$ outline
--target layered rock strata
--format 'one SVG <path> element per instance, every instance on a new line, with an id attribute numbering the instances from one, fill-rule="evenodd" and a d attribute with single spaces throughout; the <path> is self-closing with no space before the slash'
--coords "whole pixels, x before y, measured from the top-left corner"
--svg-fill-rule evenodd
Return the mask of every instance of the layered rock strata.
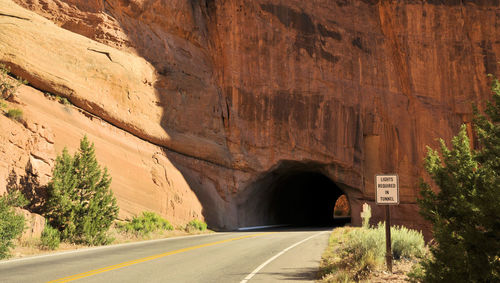
<path id="1" fill-rule="evenodd" d="M 283 162 L 299 162 L 290 172 L 314 170 L 330 178 L 349 198 L 354 223 L 360 223 L 359 213 L 362 202 L 374 203 L 374 174 L 394 172 L 400 175 L 401 205 L 393 208 L 395 223 L 424 228 L 425 224 L 417 215 L 418 179 L 425 175 L 422 165 L 426 145 L 437 146 L 436 137 L 450 138 L 462 123 L 471 124 L 471 101 L 481 106 L 490 95 L 486 74 L 498 74 L 497 59 L 500 51 L 499 4 L 496 0 L 472 1 L 343 1 L 337 0 L 299 1 L 259 0 L 201 1 L 43 0 L 17 1 L 24 9 L 7 0 L 1 0 L 0 61 L 8 63 L 16 73 L 25 76 L 33 86 L 68 98 L 76 105 L 122 129 L 165 149 L 164 156 L 179 170 L 204 206 L 204 214 L 215 227 L 230 228 L 247 225 L 238 215 L 248 197 L 261 190 L 274 171 L 283 174 Z M 375 221 L 382 219 L 382 210 L 375 207 L 372 211 Z M 138 206 L 147 200 L 134 200 Z"/>

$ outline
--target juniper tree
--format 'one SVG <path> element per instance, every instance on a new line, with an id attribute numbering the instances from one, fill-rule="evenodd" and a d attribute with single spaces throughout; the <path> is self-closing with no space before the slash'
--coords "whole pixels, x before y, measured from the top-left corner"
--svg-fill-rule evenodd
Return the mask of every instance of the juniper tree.
<path id="1" fill-rule="evenodd" d="M 422 263 L 426 272 L 424 282 L 500 282 L 500 95 L 500 84 L 498 80 L 494 80 L 492 88 L 493 92 L 493 103 L 488 103 L 486 113 L 487 117 L 479 114 L 475 108 L 474 128 L 479 146 L 477 151 L 471 148 L 465 125 L 462 126 L 458 135 L 452 139 L 452 149 L 448 148 L 443 140 L 440 140 L 440 154 L 435 150 L 428 148 L 428 154 L 425 160 L 425 168 L 435 183 L 440 189 L 438 194 L 431 190 L 430 185 L 422 183 L 421 199 L 419 201 L 422 215 L 433 224 L 433 232 L 436 245 L 431 246 L 432 258 Z"/>
<path id="2" fill-rule="evenodd" d="M 46 214 L 51 225 L 61 231 L 61 238 L 73 242 L 81 242 L 93 245 L 104 244 L 108 241 L 106 233 L 112 223 L 116 219 L 118 212 L 116 201 L 110 189 L 111 179 L 105 167 L 102 171 L 96 159 L 94 145 L 90 144 L 86 136 L 81 140 L 79 149 L 72 158 L 65 147 L 61 155 L 57 157 L 54 169 L 53 177 L 48 186 L 48 199 L 46 205 Z"/>

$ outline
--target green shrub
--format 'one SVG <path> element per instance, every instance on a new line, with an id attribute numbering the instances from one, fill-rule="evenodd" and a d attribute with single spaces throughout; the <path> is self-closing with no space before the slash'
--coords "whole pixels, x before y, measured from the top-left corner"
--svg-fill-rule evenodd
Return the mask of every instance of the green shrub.
<path id="1" fill-rule="evenodd" d="M 7 108 L 7 106 L 6 102 L 2 99 L 0 99 L 0 110 L 5 109 L 3 108 Z"/>
<path id="2" fill-rule="evenodd" d="M 373 270 L 384 263 L 385 245 L 385 241 L 384 234 L 381 234 L 378 229 L 372 229 L 362 228 L 360 229 L 356 229 L 347 234 L 347 240 L 341 253 L 343 256 L 345 263 L 344 267 L 350 269 L 352 280 L 360 280 L 364 278 Z"/>
<path id="3" fill-rule="evenodd" d="M 376 228 L 354 230 L 349 233 L 349 240 L 347 244 L 347 251 L 353 255 L 355 260 L 361 259 L 366 254 L 371 253 L 376 257 L 384 257 L 385 253 L 385 223 L 380 222 Z M 409 229 L 403 226 L 391 226 L 391 247 L 394 259 L 405 258 L 409 259 L 414 258 L 421 258 L 425 252 L 425 244 L 423 236 L 419 231 Z"/>
<path id="4" fill-rule="evenodd" d="M 365 255 L 370 252 L 375 256 L 379 256 L 383 257 L 385 252 L 385 233 L 380 233 L 379 229 L 363 229 L 354 230 L 348 234 L 348 241 L 346 247 L 346 251 L 351 254 L 354 258 L 354 260 L 359 260 Z"/>
<path id="5" fill-rule="evenodd" d="M 413 265 L 412 269 L 407 274 L 408 277 L 410 282 L 423 282 L 425 277 L 425 271 L 421 263 L 416 263 L 418 264 Z"/>
<path id="6" fill-rule="evenodd" d="M 15 109 L 9 109 L 6 114 L 6 116 L 12 119 L 17 121 L 21 121 L 23 116 L 23 111 L 19 109 L 13 108 Z"/>
<path id="7" fill-rule="evenodd" d="M 4 65 L 5 64 L 0 64 L 0 98 L 4 99 L 8 99 L 14 95 L 17 90 L 18 87 L 22 84 L 27 84 L 28 82 L 22 78 L 18 77 L 16 81 L 14 82 L 10 75 L 10 68 Z"/>
<path id="8" fill-rule="evenodd" d="M 7 185 L 7 188 L 8 194 L 4 196 L 6 201 L 9 206 L 16 207 L 24 208 L 26 206 L 30 203 L 29 201 L 20 190 L 11 190 Z"/>
<path id="9" fill-rule="evenodd" d="M 320 272 L 323 282 L 349 282 L 362 280 L 369 275 L 369 273 L 382 265 L 384 261 L 385 247 L 385 240 L 384 235 L 379 233 L 378 229 L 356 228 L 339 228 L 334 230 L 329 240 L 329 245 L 326 252 L 323 254 Z"/>
<path id="10" fill-rule="evenodd" d="M 60 95 L 53 94 L 49 92 L 44 92 L 44 96 L 50 99 L 58 102 L 64 105 L 71 105 L 71 103 L 67 98 L 59 96 Z"/>
<path id="11" fill-rule="evenodd" d="M 64 105 L 69 105 L 71 104 L 67 98 L 58 96 L 57 97 L 58 102 Z"/>
<path id="12" fill-rule="evenodd" d="M 115 197 L 109 188 L 111 180 L 106 168 L 102 171 L 96 159 L 94 145 L 90 144 L 86 136 L 81 140 L 79 151 L 72 157 L 68 154 L 66 147 L 56 160 L 53 172 L 53 177 L 47 187 L 48 198 L 45 207 L 45 215 L 51 225 L 61 231 L 61 239 L 72 242 L 93 245 L 108 244 L 110 240 L 107 235 L 108 229 L 118 215 L 118 208 Z"/>
<path id="13" fill-rule="evenodd" d="M 392 245 L 391 245 L 393 256 L 396 259 L 405 258 L 409 259 L 416 258 L 422 258 L 424 255 L 426 250 L 425 247 L 425 242 L 423 236 L 421 232 L 415 230 L 409 229 L 403 226 L 396 226 L 391 228 L 391 239 Z M 385 232 L 385 224 L 383 228 Z"/>
<path id="14" fill-rule="evenodd" d="M 11 81 L 9 74 L 10 74 L 10 69 L 3 64 L 0 64 L 0 97 L 4 99 L 9 98 L 16 90 L 17 86 L 12 84 Z"/>
<path id="15" fill-rule="evenodd" d="M 419 201 L 420 211 L 424 218 L 433 224 L 433 235 L 436 244 L 431 246 L 432 257 L 422 262 L 425 273 L 425 282 L 500 282 L 500 135 L 500 83 L 496 78 L 492 84 L 493 102 L 488 102 L 486 110 L 487 117 L 479 114 L 474 108 L 474 132 L 472 136 L 477 137 L 476 150 L 471 146 L 466 125 L 462 125 L 459 134 L 452 139 L 451 143 L 452 147 L 448 148 L 444 141 L 440 140 L 440 152 L 429 148 L 424 167 L 434 182 L 440 189 L 437 193 L 432 189 L 430 184 L 422 183 L 421 197 Z"/>
<path id="16" fill-rule="evenodd" d="M 161 231 L 169 231 L 173 230 L 173 226 L 165 219 L 153 212 L 143 212 L 141 216 L 134 216 L 132 220 L 121 224 L 119 226 L 120 229 L 126 232 L 133 233 L 141 235 L 147 235 L 152 232 Z"/>
<path id="17" fill-rule="evenodd" d="M 3 195 L 0 199 L 0 260 L 9 256 L 9 249 L 14 246 L 13 241 L 15 239 L 21 235 L 24 229 L 24 225 L 25 221 L 23 216 L 16 214 L 12 207 L 8 205 L 6 198 Z"/>
<path id="18" fill-rule="evenodd" d="M 56 229 L 52 227 L 47 223 L 46 224 L 43 231 L 41 235 L 40 244 L 41 248 L 43 249 L 54 250 L 58 248 L 60 243 L 60 232 Z"/>
<path id="19" fill-rule="evenodd" d="M 207 224 L 203 221 L 195 219 L 196 220 L 192 220 L 186 225 L 185 229 L 187 232 L 198 231 L 205 231 L 207 228 Z"/>
<path id="20" fill-rule="evenodd" d="M 392 254 L 395 259 L 405 258 L 409 259 L 416 258 L 421 258 L 425 252 L 425 244 L 423 236 L 421 232 L 407 228 L 403 226 L 391 226 L 391 246 Z M 351 232 L 349 244 L 352 245 L 352 252 L 359 257 L 371 251 L 375 257 L 383 257 L 385 254 L 385 222 L 380 222 L 375 228 L 355 230 Z"/>
<path id="21" fill-rule="evenodd" d="M 349 282 L 362 280 L 368 276 L 370 272 L 378 268 L 384 264 L 385 256 L 385 223 L 379 223 L 376 227 L 370 228 L 356 228 L 346 229 L 342 232 L 338 229 L 334 230 L 329 241 L 329 247 L 323 256 L 321 274 L 325 277 L 323 281 L 334 282 Z M 425 252 L 425 246 L 423 237 L 421 233 L 404 227 L 391 227 L 391 236 L 393 257 L 397 259 L 404 257 L 410 259 L 423 256 Z M 337 250 L 333 250 L 332 246 L 336 246 Z"/>

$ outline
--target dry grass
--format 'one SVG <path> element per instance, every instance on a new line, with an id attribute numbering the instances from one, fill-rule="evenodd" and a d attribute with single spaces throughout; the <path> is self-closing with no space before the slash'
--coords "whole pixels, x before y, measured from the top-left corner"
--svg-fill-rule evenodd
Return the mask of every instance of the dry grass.
<path id="1" fill-rule="evenodd" d="M 374 236 L 376 229 L 358 228 L 348 227 L 334 229 L 329 239 L 329 244 L 322 257 L 320 268 L 320 273 L 321 278 L 318 282 L 410 282 L 407 275 L 418 261 L 413 255 L 397 260 L 393 260 L 393 273 L 387 272 L 383 255 L 380 255 L 379 245 L 382 245 L 381 249 L 385 251 L 385 240 L 381 241 Z M 361 240 L 362 246 L 358 245 Z"/>
<path id="2" fill-rule="evenodd" d="M 211 230 L 201 231 L 192 231 L 188 232 L 183 229 L 181 230 L 162 230 L 149 233 L 150 234 L 143 235 L 135 233 L 128 233 L 116 227 L 112 227 L 109 233 L 112 238 L 114 238 L 113 244 L 117 244 L 149 240 L 167 238 L 183 236 L 190 235 L 204 234 L 215 233 Z"/>
<path id="3" fill-rule="evenodd" d="M 90 246 L 73 244 L 65 242 L 61 242 L 59 248 L 55 250 L 47 250 L 40 246 L 40 238 L 28 238 L 30 239 L 17 240 L 15 243 L 15 248 L 11 250 L 12 259 L 60 252 L 81 249 L 88 248 Z M 136 234 L 123 232 L 115 227 L 111 227 L 109 234 L 114 240 L 111 245 L 136 242 L 141 241 L 176 237 L 189 235 L 206 234 L 215 233 L 210 230 L 185 232 L 185 230 L 175 230 L 169 231 L 153 232 L 148 235 L 142 236 Z"/>
<path id="4" fill-rule="evenodd" d="M 61 242 L 59 248 L 55 250 L 47 250 L 40 246 L 40 238 L 28 238 L 30 239 L 17 240 L 15 243 L 15 248 L 10 251 L 12 256 L 10 259 L 20 258 L 25 257 L 52 253 L 73 250 L 87 248 L 88 246 L 72 244 L 64 242 Z"/>

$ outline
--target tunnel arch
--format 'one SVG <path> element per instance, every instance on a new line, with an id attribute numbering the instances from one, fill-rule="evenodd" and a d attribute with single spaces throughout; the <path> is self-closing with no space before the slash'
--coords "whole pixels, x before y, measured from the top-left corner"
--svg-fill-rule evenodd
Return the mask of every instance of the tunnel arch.
<path id="1" fill-rule="evenodd" d="M 335 204 L 338 198 L 346 193 L 325 173 L 324 165 L 311 162 L 281 161 L 277 166 L 262 175 L 244 190 L 238 201 L 238 226 L 242 227 L 266 225 L 283 224 L 298 226 L 332 226 L 337 223 L 333 216 Z"/>

